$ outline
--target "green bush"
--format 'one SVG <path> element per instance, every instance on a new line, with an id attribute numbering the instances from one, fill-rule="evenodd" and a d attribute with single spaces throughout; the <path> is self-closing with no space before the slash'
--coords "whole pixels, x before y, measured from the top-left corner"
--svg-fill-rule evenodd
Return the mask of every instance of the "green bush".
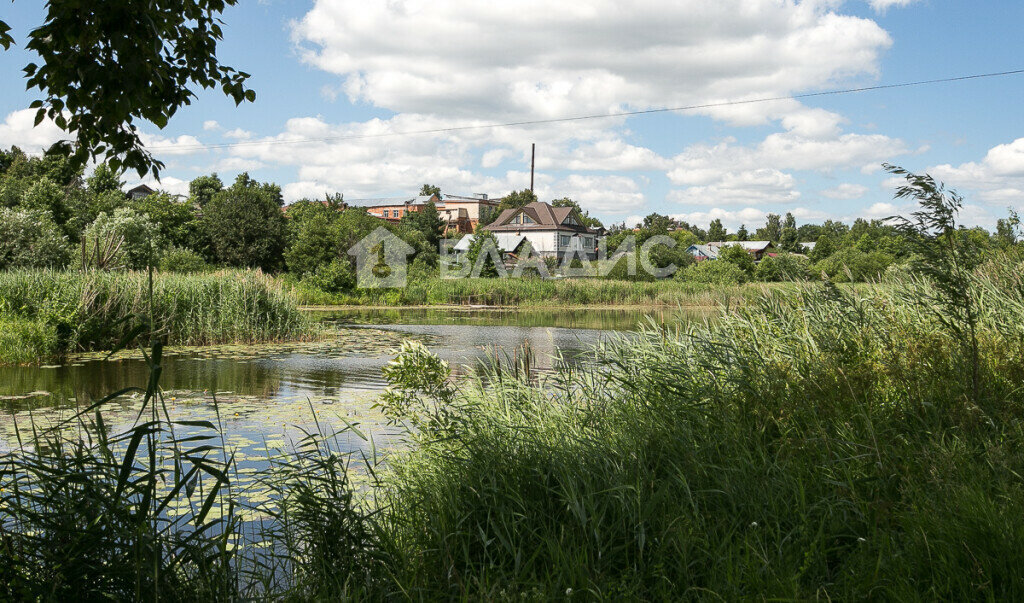
<path id="1" fill-rule="evenodd" d="M 783 252 L 773 256 L 767 256 L 758 263 L 754 273 L 755 280 L 764 282 L 776 282 L 808 280 L 811 276 L 809 260 L 805 256 Z"/>
<path id="2" fill-rule="evenodd" d="M 349 261 L 341 259 L 335 259 L 329 263 L 321 265 L 301 280 L 303 284 L 327 293 L 340 293 L 350 291 L 356 284 L 356 275 Z"/>
<path id="3" fill-rule="evenodd" d="M 164 272 L 191 273 L 196 273 L 207 272 L 213 269 L 205 260 L 202 256 L 190 249 L 177 247 L 173 247 L 164 252 L 160 260 L 159 269 Z"/>
<path id="4" fill-rule="evenodd" d="M 145 216 L 128 207 L 118 208 L 113 214 L 101 213 L 85 232 L 85 252 L 87 265 L 104 269 L 121 269 L 138 270 L 147 268 L 151 262 L 155 263 L 161 252 L 163 244 L 156 226 Z"/>
<path id="5" fill-rule="evenodd" d="M 747 273 L 734 263 L 721 260 L 705 260 L 692 265 L 685 270 L 680 272 L 678 278 L 688 282 L 718 285 L 733 285 L 745 283 L 748 279 Z"/>
<path id="6" fill-rule="evenodd" d="M 831 279 L 837 282 L 860 282 L 878 280 L 894 262 L 893 256 L 880 252 L 866 252 L 853 248 L 843 248 L 813 266 L 814 274 L 825 274 Z"/>
<path id="7" fill-rule="evenodd" d="M 72 253 L 66 237 L 50 217 L 48 212 L 41 210 L 15 210 L 0 208 L 0 270 L 18 268 L 63 268 L 70 262 Z"/>

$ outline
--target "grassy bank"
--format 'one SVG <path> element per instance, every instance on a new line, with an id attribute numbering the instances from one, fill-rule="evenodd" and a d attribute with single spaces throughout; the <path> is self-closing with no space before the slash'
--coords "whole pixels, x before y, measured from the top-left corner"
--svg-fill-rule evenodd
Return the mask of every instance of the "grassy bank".
<path id="1" fill-rule="evenodd" d="M 301 305 L 425 306 L 440 305 L 538 306 L 627 306 L 648 305 L 713 307 L 756 297 L 765 288 L 785 285 L 760 284 L 723 286 L 670 280 L 647 282 L 579 278 L 575 279 L 544 280 L 537 278 L 490 278 L 442 279 L 438 277 L 411 279 L 404 289 L 355 289 L 349 292 L 333 294 L 299 284 L 294 289 Z"/>
<path id="2" fill-rule="evenodd" d="M 109 349 L 127 335 L 135 326 L 152 320 L 158 334 L 168 343 L 174 345 L 204 345 L 220 343 L 251 343 L 289 339 L 305 334 L 308 326 L 294 299 L 276 280 L 257 272 L 225 271 L 208 274 L 156 274 L 153 284 L 153 297 L 150 303 L 148 274 L 141 272 L 91 272 L 34 270 L 0 272 L 0 362 L 21 363 L 57 358 L 71 352 Z"/>
<path id="3" fill-rule="evenodd" d="M 610 343 L 598 352 L 596 366 L 564 370 L 540 385 L 530 373 L 527 353 L 497 361 L 485 378 L 452 386 L 446 365 L 422 347 L 409 343 L 386 373 L 394 388 L 382 400 L 383 409 L 416 444 L 377 469 L 375 485 L 361 494 L 346 481 L 346 456 L 315 435 L 302 443 L 294 458 L 273 463 L 259 479 L 277 489 L 259 516 L 272 519 L 252 538 L 264 547 L 234 547 L 244 533 L 228 487 L 231 461 L 215 444 L 183 439 L 159 449 L 181 462 L 158 491 L 141 448 L 133 461 L 121 450 L 156 434 L 147 422 L 106 448 L 103 439 L 54 456 L 28 449 L 6 459 L 0 520 L 6 531 L 0 566 L 8 596 L 102 592 L 116 596 L 155 593 L 170 598 L 550 599 L 970 599 L 1015 600 L 1024 597 L 1024 527 L 1024 353 L 1022 264 L 1010 258 L 971 273 L 962 304 L 932 282 L 907 277 L 880 287 L 850 291 L 822 284 L 773 291 L 712 321 L 674 330 L 654 329 Z M 181 506 L 191 511 L 178 520 L 159 519 L 158 509 Z M 64 474 L 90 474 L 90 480 L 54 480 Z M 30 497 L 25 488 L 38 481 L 43 487 Z M 171 427 L 158 434 L 171 441 Z"/>

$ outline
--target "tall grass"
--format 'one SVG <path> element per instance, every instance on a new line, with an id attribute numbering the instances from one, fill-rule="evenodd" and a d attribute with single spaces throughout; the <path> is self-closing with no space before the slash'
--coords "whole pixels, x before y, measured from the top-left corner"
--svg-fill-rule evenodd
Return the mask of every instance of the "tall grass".
<path id="1" fill-rule="evenodd" d="M 538 278 L 487 278 L 445 279 L 431 277 L 411 280 L 404 289 L 358 289 L 345 293 L 331 294 L 299 284 L 294 288 L 300 303 L 306 305 L 477 305 L 504 306 L 648 305 L 713 307 L 756 297 L 773 285 L 745 286 L 720 286 L 671 280 L 646 282 L 594 279 L 569 279 L 545 280 Z"/>
<path id="2" fill-rule="evenodd" d="M 637 338 L 622 338 L 603 349 L 600 369 L 565 369 L 556 382 L 541 388 L 505 370 L 454 395 L 418 393 L 423 387 L 411 382 L 390 407 L 394 416 L 410 423 L 416 446 L 397 461 L 380 491 L 385 548 L 391 556 L 395 589 L 414 598 L 552 598 L 574 593 L 586 598 L 987 599 L 1015 600 L 1024 596 L 1024 528 L 1017 519 L 1024 510 L 1024 346 L 1019 327 L 1024 300 L 1019 263 L 992 264 L 973 276 L 971 287 L 981 292 L 978 370 L 983 386 L 977 399 L 959 337 L 926 301 L 937 293 L 933 282 L 912 278 L 855 295 L 826 284 L 771 294 L 714 322 L 670 331 L 653 327 Z"/>
<path id="3" fill-rule="evenodd" d="M 233 531 L 229 467 L 200 460 L 219 451 L 213 443 L 149 438 L 170 428 L 156 416 L 122 437 L 123 448 L 82 440 L 83 458 L 30 445 L 8 457 L 0 479 L 0 568 L 10 597 L 48 598 L 103 590 L 124 598 L 153 598 L 158 591 L 180 598 L 619 599 L 863 599 L 1016 600 L 1024 598 L 1024 482 L 1024 285 L 1021 262 L 1007 256 L 974 270 L 969 277 L 976 317 L 977 365 L 965 358 L 961 332 L 949 327 L 955 308 L 930 303 L 943 293 L 934 280 L 911 276 L 877 287 L 849 290 L 826 283 L 770 291 L 712 321 L 668 329 L 655 326 L 604 345 L 591 365 L 568 367 L 542 381 L 529 369 L 530 353 L 510 354 L 476 379 L 452 383 L 447 365 L 420 345 L 407 344 L 386 373 L 393 387 L 381 400 L 382 409 L 414 445 L 392 454 L 362 499 L 346 479 L 345 460 L 313 433 L 293 460 L 269 468 L 264 478 L 275 487 L 266 555 L 229 554 L 223 534 Z M 157 465 L 128 458 L 134 439 L 144 443 L 131 458 L 142 458 L 163 445 L 198 448 L 164 455 L 183 462 L 165 476 L 179 496 L 196 497 L 199 515 L 212 495 L 227 515 L 208 529 L 210 514 L 164 528 L 153 510 L 170 494 L 149 488 Z M 201 496 L 186 488 L 192 470 L 205 474 Z M 98 418 L 85 433 L 104 433 Z"/>
<path id="4" fill-rule="evenodd" d="M 224 271 L 208 274 L 161 274 L 155 277 L 151 300 L 147 275 L 142 272 L 89 272 L 34 270 L 0 272 L 0 319 L 55 333 L 36 348 L 35 357 L 56 356 L 76 351 L 108 349 L 129 334 L 129 326 L 137 323 L 133 318 L 152 315 L 158 336 L 171 345 L 203 345 L 221 343 L 250 343 L 282 340 L 303 335 L 308 326 L 292 295 L 276 280 L 257 271 Z M 34 354 L 16 350 L 20 347 L 31 348 L 39 337 L 25 337 L 0 348 L 0 361 L 23 362 Z"/>

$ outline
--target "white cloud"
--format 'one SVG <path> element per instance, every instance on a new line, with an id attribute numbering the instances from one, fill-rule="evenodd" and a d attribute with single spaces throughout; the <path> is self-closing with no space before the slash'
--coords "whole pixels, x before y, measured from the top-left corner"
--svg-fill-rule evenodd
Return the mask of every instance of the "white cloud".
<path id="1" fill-rule="evenodd" d="M 350 99 L 397 111 L 491 118 L 546 117 L 608 112 L 616 109 L 672 106 L 786 94 L 793 91 L 826 86 L 851 75 L 876 75 L 879 56 L 893 41 L 874 21 L 836 13 L 839 0 L 698 0 L 684 3 L 662 0 L 619 3 L 596 0 L 554 3 L 543 0 L 512 0 L 495 4 L 464 0 L 318 0 L 306 16 L 292 26 L 305 61 L 344 78 L 344 90 Z M 735 119 L 758 120 L 763 108 L 753 105 L 731 110 Z"/>
<path id="2" fill-rule="evenodd" d="M 167 138 L 157 134 L 149 134 L 141 131 L 139 134 L 140 139 L 147 149 L 158 159 L 165 156 L 180 156 L 206 152 L 201 141 L 194 136 L 188 135 L 182 135 L 175 137 Z"/>
<path id="3" fill-rule="evenodd" d="M 623 176 L 594 176 L 573 174 L 564 180 L 555 184 L 554 188 L 579 203 L 581 207 L 589 211 L 605 215 L 621 215 L 627 212 L 637 211 L 645 206 L 646 199 L 639 185 L 634 179 Z"/>
<path id="4" fill-rule="evenodd" d="M 45 150 L 53 144 L 69 136 L 49 119 L 44 119 L 37 128 L 33 126 L 36 113 L 36 109 L 24 109 L 15 111 L 7 115 L 3 123 L 0 123 L 0 149 L 16 145 L 28 154 L 38 154 Z"/>
<path id="5" fill-rule="evenodd" d="M 672 215 L 673 218 L 693 224 L 706 229 L 712 220 L 720 219 L 724 226 L 734 232 L 742 225 L 746 226 L 751 233 L 758 227 L 764 224 L 767 215 L 763 210 L 752 207 L 736 210 L 728 210 L 716 207 L 705 211 L 701 211 L 677 214 Z"/>
<path id="6" fill-rule="evenodd" d="M 213 131 L 220 130 L 221 128 L 220 124 L 215 120 L 207 120 L 203 122 L 203 131 Z"/>
<path id="7" fill-rule="evenodd" d="M 238 140 L 247 140 L 253 137 L 254 133 L 250 131 L 240 128 L 236 128 L 231 130 L 224 133 L 223 136 L 226 138 Z"/>
<path id="8" fill-rule="evenodd" d="M 994 205 L 1024 207 L 1024 138 L 1019 138 L 1011 142 L 998 145 L 989 150 L 982 160 L 954 166 L 947 164 L 930 167 L 924 170 L 938 180 L 943 181 L 949 186 L 958 189 L 966 196 L 975 196 L 980 201 Z"/>
<path id="9" fill-rule="evenodd" d="M 868 188 L 862 185 L 848 183 L 844 183 L 835 187 L 821 191 L 822 195 L 828 198 L 838 200 L 850 200 L 862 198 L 868 192 Z"/>
<path id="10" fill-rule="evenodd" d="M 793 176 L 774 169 L 762 168 L 745 171 L 715 173 L 713 182 L 705 185 L 694 186 L 684 189 L 676 189 L 669 192 L 668 199 L 678 203 L 706 206 L 710 205 L 777 204 L 791 203 L 799 200 L 800 192 L 795 189 L 796 182 Z"/>
<path id="11" fill-rule="evenodd" d="M 890 8 L 896 7 L 897 8 L 902 8 L 919 1 L 920 0 L 869 0 L 869 3 L 874 10 L 879 13 L 885 13 Z"/>

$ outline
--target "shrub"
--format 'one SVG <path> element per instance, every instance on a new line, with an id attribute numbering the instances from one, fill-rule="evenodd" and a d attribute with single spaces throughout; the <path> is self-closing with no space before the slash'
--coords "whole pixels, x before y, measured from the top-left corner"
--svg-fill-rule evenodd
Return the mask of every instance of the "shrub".
<path id="1" fill-rule="evenodd" d="M 86 229 L 85 238 L 86 263 L 91 266 L 103 269 L 144 269 L 159 256 L 162 244 L 157 227 L 143 215 L 130 208 L 123 207 L 116 210 L 113 214 L 101 213 L 93 223 Z"/>
<path id="2" fill-rule="evenodd" d="M 748 279 L 747 273 L 735 264 L 727 261 L 719 260 L 707 260 L 696 263 L 678 274 L 678 278 L 689 282 L 719 285 L 732 285 L 745 283 Z"/>
<path id="3" fill-rule="evenodd" d="M 320 265 L 311 273 L 306 275 L 302 280 L 303 284 L 328 293 L 339 293 L 351 290 L 356 284 L 356 275 L 349 262 L 342 259 L 335 259 L 329 263 Z"/>
<path id="4" fill-rule="evenodd" d="M 854 248 L 843 248 L 813 266 L 815 274 L 824 273 L 831 279 L 837 282 L 861 282 L 877 279 L 886 272 L 887 268 L 894 263 L 894 258 L 890 255 L 880 252 L 864 252 Z"/>
<path id="5" fill-rule="evenodd" d="M 0 208 L 0 269 L 25 268 L 63 268 L 70 262 L 71 252 L 67 239 L 50 217 L 48 212 L 40 210 L 15 210 Z"/>
<path id="6" fill-rule="evenodd" d="M 161 271 L 166 272 L 189 273 L 209 272 L 212 268 L 201 255 L 190 249 L 176 247 L 172 247 L 163 254 L 160 261 L 159 267 Z"/>
<path id="7" fill-rule="evenodd" d="M 767 256 L 757 264 L 754 274 L 755 279 L 764 282 L 774 282 L 808 280 L 811 276 L 809 259 L 801 255 L 782 252 L 773 257 Z"/>

